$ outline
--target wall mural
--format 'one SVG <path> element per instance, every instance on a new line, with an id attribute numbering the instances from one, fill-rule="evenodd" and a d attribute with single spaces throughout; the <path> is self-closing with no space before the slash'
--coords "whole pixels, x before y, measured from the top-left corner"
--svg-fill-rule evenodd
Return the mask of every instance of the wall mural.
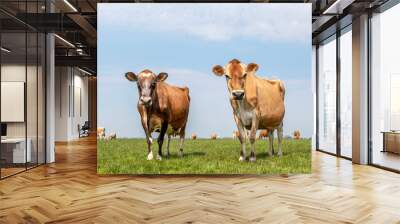
<path id="1" fill-rule="evenodd" d="M 311 4 L 119 4 L 105 3 L 98 6 L 98 174 L 268 174 L 311 173 L 311 137 L 313 133 L 313 99 L 311 81 Z"/>

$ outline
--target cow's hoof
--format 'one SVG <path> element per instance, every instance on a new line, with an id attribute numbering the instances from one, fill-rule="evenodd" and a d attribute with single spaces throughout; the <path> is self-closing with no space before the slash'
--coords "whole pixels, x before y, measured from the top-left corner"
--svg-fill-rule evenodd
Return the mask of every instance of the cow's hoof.
<path id="1" fill-rule="evenodd" d="M 157 160 L 161 161 L 162 160 L 162 156 L 157 154 Z"/>
<path id="2" fill-rule="evenodd" d="M 241 156 L 240 155 L 239 160 L 240 162 L 245 161 L 245 157 Z"/>
<path id="3" fill-rule="evenodd" d="M 149 153 L 147 157 L 147 160 L 153 160 L 153 154 L 151 153 Z"/>
<path id="4" fill-rule="evenodd" d="M 256 161 L 256 157 L 250 157 L 249 160 L 251 162 L 255 162 Z"/>

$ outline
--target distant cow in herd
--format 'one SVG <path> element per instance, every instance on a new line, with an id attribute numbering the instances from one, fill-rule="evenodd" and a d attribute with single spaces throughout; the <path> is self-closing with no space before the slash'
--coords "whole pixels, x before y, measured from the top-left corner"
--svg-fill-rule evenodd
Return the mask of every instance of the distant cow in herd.
<path id="1" fill-rule="evenodd" d="M 187 87 L 179 87 L 167 84 L 165 81 L 169 74 L 162 72 L 157 75 L 146 68 L 137 75 L 132 72 L 127 72 L 125 75 L 126 79 L 137 84 L 139 95 L 137 106 L 141 119 L 141 122 L 146 135 L 148 149 L 147 160 L 153 160 L 152 144 L 153 142 L 151 134 L 155 131 L 160 132 L 158 139 L 158 150 L 157 159 L 162 160 L 162 147 L 164 139 L 164 135 L 167 133 L 168 137 L 167 148 L 167 158 L 170 155 L 169 148 L 171 136 L 178 134 L 180 138 L 180 156 L 183 156 L 183 146 L 185 135 L 185 130 L 188 118 L 190 101 L 189 90 Z"/>
<path id="2" fill-rule="evenodd" d="M 106 137 L 105 140 L 109 141 L 112 140 L 116 140 L 117 136 L 116 133 L 112 133 Z"/>
<path id="3" fill-rule="evenodd" d="M 116 133 L 113 133 L 115 132 L 108 134 L 110 135 L 106 135 L 106 129 L 103 127 L 98 127 L 97 130 L 97 138 L 100 140 L 104 140 L 108 141 L 111 140 L 115 140 L 117 137 Z"/>
<path id="4" fill-rule="evenodd" d="M 271 130 L 273 137 L 273 131 L 277 129 L 278 135 L 278 155 L 282 156 L 283 122 L 285 111 L 284 99 L 285 97 L 285 88 L 283 82 L 279 80 L 274 80 L 264 79 L 257 76 L 258 64 L 252 63 L 247 65 L 234 58 L 224 67 L 217 65 L 213 67 L 213 73 L 218 76 L 225 76 L 230 96 L 230 102 L 233 109 L 234 117 L 238 130 L 240 133 L 239 139 L 241 143 L 241 151 L 239 161 L 244 161 L 246 158 L 246 153 L 245 134 L 246 130 L 250 130 L 250 136 L 251 152 L 249 160 L 256 161 L 255 150 L 255 142 L 257 129 L 266 129 Z M 270 154 L 273 154 L 273 144 L 270 144 Z"/>
<path id="5" fill-rule="evenodd" d="M 191 136 L 192 141 L 193 140 L 196 140 L 197 138 L 197 134 L 193 133 Z"/>
<path id="6" fill-rule="evenodd" d="M 239 131 L 233 131 L 232 138 L 234 139 L 238 139 L 240 135 Z"/>
<path id="7" fill-rule="evenodd" d="M 301 134 L 299 130 L 295 130 L 293 134 L 293 138 L 297 140 L 299 140 L 301 138 Z"/>
<path id="8" fill-rule="evenodd" d="M 211 139 L 214 140 L 215 140 L 219 137 L 218 136 L 216 133 L 212 133 L 211 135 Z"/>
<path id="9" fill-rule="evenodd" d="M 268 130 L 260 130 L 258 138 L 261 139 L 266 139 L 269 135 L 269 134 Z"/>
<path id="10" fill-rule="evenodd" d="M 97 138 L 100 139 L 104 139 L 106 135 L 105 128 L 103 127 L 98 127 L 97 130 Z"/>

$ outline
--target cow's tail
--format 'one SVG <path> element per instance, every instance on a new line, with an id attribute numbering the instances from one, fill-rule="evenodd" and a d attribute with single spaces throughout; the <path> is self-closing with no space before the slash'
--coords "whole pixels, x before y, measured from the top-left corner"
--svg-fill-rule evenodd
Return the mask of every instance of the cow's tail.
<path id="1" fill-rule="evenodd" d="M 188 105 L 186 113 L 186 120 L 183 126 L 180 131 L 180 137 L 183 138 L 184 138 L 185 134 L 185 131 L 188 118 L 190 106 L 189 107 L 190 103 L 189 87 L 188 89 L 188 87 L 184 87 L 183 89 L 187 97 L 188 101 Z"/>
<path id="2" fill-rule="evenodd" d="M 279 85 L 281 93 L 283 100 L 285 97 L 285 89 L 284 82 L 281 80 L 280 79 Z"/>
<path id="3" fill-rule="evenodd" d="M 189 93 L 189 88 L 188 87 L 184 87 L 184 92 L 186 93 L 189 103 L 191 99 Z"/>

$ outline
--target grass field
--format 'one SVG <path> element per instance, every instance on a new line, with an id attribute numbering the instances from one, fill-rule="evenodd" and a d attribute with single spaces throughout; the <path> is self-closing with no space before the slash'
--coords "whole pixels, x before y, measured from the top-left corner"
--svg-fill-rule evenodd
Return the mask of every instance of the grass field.
<path id="1" fill-rule="evenodd" d="M 169 159 L 165 158 L 166 150 L 166 141 L 164 141 L 163 154 L 163 161 L 155 160 L 158 149 L 156 140 L 153 144 L 154 161 L 147 161 L 147 145 L 145 139 L 118 139 L 107 142 L 100 140 L 98 143 L 98 173 L 101 174 L 284 174 L 307 173 L 311 173 L 311 140 L 306 139 L 300 140 L 285 139 L 283 142 L 283 156 L 280 158 L 276 155 L 272 157 L 268 155 L 266 150 L 268 145 L 268 140 L 257 140 L 256 145 L 256 152 L 257 162 L 248 162 L 249 150 L 249 146 L 247 150 L 247 158 L 246 162 L 239 162 L 240 144 L 238 140 L 228 139 L 224 139 L 212 140 L 208 139 L 186 140 L 184 146 L 184 155 L 182 158 L 178 156 L 179 147 L 177 138 L 172 140 L 170 149 L 171 155 Z M 277 152 L 277 142 L 275 142 L 275 152 Z"/>

